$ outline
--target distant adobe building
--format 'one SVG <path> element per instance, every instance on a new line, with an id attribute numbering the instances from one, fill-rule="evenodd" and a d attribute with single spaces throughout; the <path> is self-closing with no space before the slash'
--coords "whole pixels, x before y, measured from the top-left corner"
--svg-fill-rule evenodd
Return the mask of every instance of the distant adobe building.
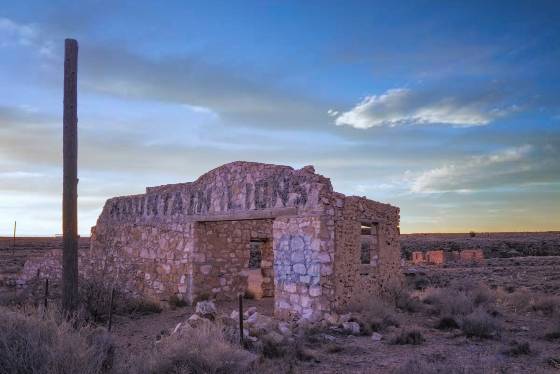
<path id="1" fill-rule="evenodd" d="M 424 252 L 422 251 L 416 251 L 412 252 L 411 261 L 414 264 L 424 264 L 439 265 L 451 262 L 474 263 L 478 263 L 483 262 L 485 258 L 482 249 L 469 249 L 465 250 L 446 252 L 443 250 L 433 250 Z"/>
<path id="2" fill-rule="evenodd" d="M 281 318 L 298 318 L 317 319 L 334 310 L 342 309 L 355 299 L 378 294 L 401 283 L 399 231 L 399 208 L 360 197 L 348 196 L 333 191 L 330 180 L 316 173 L 311 165 L 295 171 L 292 167 L 248 162 L 231 162 L 208 172 L 193 182 L 147 188 L 145 194 L 112 198 L 107 201 L 91 235 L 91 248 L 80 257 L 81 266 L 92 276 L 98 276 L 135 296 L 145 297 L 164 302 L 176 297 L 192 302 L 202 297 L 229 299 L 247 291 L 258 297 L 275 297 L 275 315 Z"/>

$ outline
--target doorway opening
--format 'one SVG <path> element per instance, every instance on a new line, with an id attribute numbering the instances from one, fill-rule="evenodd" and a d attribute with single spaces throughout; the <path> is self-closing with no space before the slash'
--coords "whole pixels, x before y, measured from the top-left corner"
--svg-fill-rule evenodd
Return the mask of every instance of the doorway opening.
<path id="1" fill-rule="evenodd" d="M 247 293 L 251 296 L 257 299 L 265 297 L 274 297 L 273 260 L 272 243 L 270 239 L 256 239 L 252 238 L 249 243 L 249 260 L 247 272 Z"/>

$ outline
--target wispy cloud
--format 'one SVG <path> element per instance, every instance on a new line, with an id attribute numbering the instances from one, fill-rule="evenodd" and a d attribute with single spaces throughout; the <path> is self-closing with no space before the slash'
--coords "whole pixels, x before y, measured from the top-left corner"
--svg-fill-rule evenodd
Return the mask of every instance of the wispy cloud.
<path id="1" fill-rule="evenodd" d="M 408 172 L 411 184 L 410 188 L 411 192 L 422 193 L 430 193 L 453 192 L 466 193 L 482 189 L 487 189 L 495 187 L 516 186 L 522 186 L 529 181 L 536 182 L 553 182 L 558 179 L 558 166 L 554 167 L 554 160 L 558 154 L 558 149 L 539 149 L 532 145 L 526 144 L 520 146 L 485 155 L 471 157 L 461 162 L 447 164 L 421 173 L 415 176 L 411 176 L 412 173 Z"/>
<path id="2" fill-rule="evenodd" d="M 448 96 L 438 98 L 433 95 L 427 95 L 405 88 L 389 89 L 384 94 L 368 96 L 350 110 L 340 114 L 333 110 L 328 110 L 329 115 L 336 118 L 335 123 L 340 126 L 347 125 L 359 129 L 367 129 L 372 127 L 429 124 L 445 124 L 460 127 L 482 126 L 517 109 L 514 105 L 507 108 L 492 106 L 482 100 L 474 100 L 467 98 Z"/>
<path id="3" fill-rule="evenodd" d="M 19 23 L 4 17 L 0 17 L 0 47 L 15 45 L 34 48 L 38 50 L 39 54 L 49 58 L 54 58 L 54 43 L 50 40 L 46 39 L 42 33 L 40 28 L 35 24 L 29 24 Z"/>

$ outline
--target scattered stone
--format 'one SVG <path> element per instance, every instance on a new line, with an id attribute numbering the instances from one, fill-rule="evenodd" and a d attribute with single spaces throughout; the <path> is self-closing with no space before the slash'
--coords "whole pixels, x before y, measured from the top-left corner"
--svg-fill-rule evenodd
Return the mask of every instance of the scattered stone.
<path id="1" fill-rule="evenodd" d="M 182 326 L 182 322 L 179 322 L 173 330 L 171 334 L 172 335 L 176 334 Z"/>
<path id="2" fill-rule="evenodd" d="M 204 318 L 211 319 L 209 320 L 214 320 L 217 314 L 217 310 L 215 305 L 213 301 L 201 301 L 196 304 L 195 313 Z"/>
<path id="3" fill-rule="evenodd" d="M 354 335 L 358 335 L 360 332 L 360 327 L 358 323 L 356 322 L 344 322 L 343 321 L 342 326 L 345 331 L 350 333 Z"/>
<path id="4" fill-rule="evenodd" d="M 374 332 L 371 337 L 372 341 L 379 341 L 381 340 L 383 336 L 380 334 L 376 332 Z"/>
<path id="5" fill-rule="evenodd" d="M 284 339 L 284 336 L 274 331 L 271 331 L 264 335 L 262 339 L 271 343 L 278 345 L 282 343 Z"/>
<path id="6" fill-rule="evenodd" d="M 324 319 L 327 323 L 331 325 L 335 325 L 339 324 L 339 316 L 335 313 L 327 313 L 324 317 Z"/>
<path id="7" fill-rule="evenodd" d="M 253 307 L 248 308 L 244 313 L 244 315 L 246 318 L 252 315 L 257 312 L 257 308 L 253 306 Z"/>
<path id="8" fill-rule="evenodd" d="M 197 327 L 200 323 L 201 318 L 199 315 L 195 314 L 193 314 L 187 319 L 187 323 L 192 327 Z"/>
<path id="9" fill-rule="evenodd" d="M 249 317 L 247 321 L 251 335 L 260 336 L 267 333 L 267 332 L 275 329 L 274 322 L 272 318 L 258 313 L 255 313 Z"/>
<path id="10" fill-rule="evenodd" d="M 345 314 L 341 315 L 339 321 L 340 323 L 349 322 L 352 316 L 352 314 L 350 313 Z"/>
<path id="11" fill-rule="evenodd" d="M 230 318 L 233 319 L 238 320 L 239 318 L 239 312 L 235 310 L 233 310 L 230 315 Z"/>
<path id="12" fill-rule="evenodd" d="M 284 322 L 280 322 L 278 325 L 278 329 L 280 333 L 286 336 L 292 335 L 291 334 L 292 332 L 290 327 L 288 323 Z"/>

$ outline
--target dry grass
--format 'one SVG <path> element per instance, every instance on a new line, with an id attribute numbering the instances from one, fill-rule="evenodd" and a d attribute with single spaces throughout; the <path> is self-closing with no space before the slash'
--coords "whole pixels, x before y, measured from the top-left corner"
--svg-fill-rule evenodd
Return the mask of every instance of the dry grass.
<path id="1" fill-rule="evenodd" d="M 496 291 L 490 289 L 486 286 L 469 282 L 458 282 L 447 288 L 430 288 L 425 290 L 423 302 L 431 306 L 433 313 L 446 317 L 457 317 L 464 316 L 471 313 L 478 307 L 483 307 L 490 310 L 496 303 L 497 299 L 497 295 Z"/>
<path id="2" fill-rule="evenodd" d="M 98 323 L 105 323 L 108 319 L 110 306 L 111 288 L 99 280 L 93 279 L 79 281 L 80 304 L 83 310 L 83 318 Z M 113 301 L 113 312 L 116 314 L 125 315 L 133 317 L 161 312 L 162 308 L 158 305 L 150 301 L 133 298 L 115 289 Z"/>
<path id="3" fill-rule="evenodd" d="M 526 312 L 531 311 L 540 313 L 544 315 L 550 316 L 560 312 L 560 297 L 556 295 L 549 295 L 531 292 L 525 289 L 520 289 L 504 297 L 504 304 L 508 305 L 513 308 L 517 312 Z"/>
<path id="4" fill-rule="evenodd" d="M 425 339 L 423 335 L 419 330 L 415 329 L 408 330 L 404 330 L 397 334 L 390 340 L 390 344 L 403 345 L 419 345 L 425 342 Z"/>
<path id="5" fill-rule="evenodd" d="M 560 321 L 559 321 L 550 329 L 545 333 L 544 338 L 549 341 L 560 340 Z"/>
<path id="6" fill-rule="evenodd" d="M 113 346 L 110 336 L 103 330 L 85 326 L 76 326 L 75 320 L 67 321 L 56 312 L 52 311 L 42 318 L 36 313 L 25 313 L 2 308 L 0 312 L 0 373 L 44 373 L 48 374 L 81 373 L 89 374 L 100 373 L 107 373 L 111 370 L 113 353 Z"/>
<path id="7" fill-rule="evenodd" d="M 455 362 L 447 360 L 432 362 L 420 359 L 412 359 L 406 362 L 406 363 L 392 372 L 395 374 L 478 374 L 487 374 L 506 373 L 505 369 L 500 364 L 497 358 L 484 360 L 482 361 L 477 358 L 472 360 L 472 364 L 465 366 L 458 366 Z"/>
<path id="8" fill-rule="evenodd" d="M 498 320 L 490 315 L 483 308 L 479 308 L 463 318 L 460 325 L 462 330 L 467 337 L 474 337 L 482 339 L 486 339 L 499 337 L 502 331 L 502 327 Z"/>
<path id="9" fill-rule="evenodd" d="M 131 372 L 140 373 L 204 373 L 208 374 L 217 373 L 237 373 L 246 372 L 251 369 L 257 356 L 244 350 L 234 343 L 230 341 L 224 332 L 223 325 L 210 323 L 203 324 L 195 329 L 191 329 L 185 334 L 178 334 L 164 338 L 156 347 L 155 351 L 147 357 L 140 357 L 135 361 L 139 363 L 137 367 L 131 369 Z"/>
<path id="10" fill-rule="evenodd" d="M 383 331 L 390 326 L 400 326 L 401 322 L 397 314 L 395 309 L 391 304 L 380 298 L 371 297 L 367 299 L 358 301 L 348 306 L 348 311 L 353 312 L 352 321 L 359 322 L 362 333 L 366 334 L 370 334 L 374 331 Z"/>
<path id="11" fill-rule="evenodd" d="M 431 311 L 435 314 L 438 314 L 442 316 L 460 316 L 468 314 L 472 312 L 474 308 L 474 303 L 471 297 L 466 292 L 450 288 L 428 288 L 425 293 L 424 302 L 432 307 Z"/>
<path id="12" fill-rule="evenodd" d="M 529 355 L 532 353 L 529 342 L 519 342 L 514 340 L 510 343 L 510 347 L 504 351 L 504 354 L 515 357 L 525 355 Z"/>

